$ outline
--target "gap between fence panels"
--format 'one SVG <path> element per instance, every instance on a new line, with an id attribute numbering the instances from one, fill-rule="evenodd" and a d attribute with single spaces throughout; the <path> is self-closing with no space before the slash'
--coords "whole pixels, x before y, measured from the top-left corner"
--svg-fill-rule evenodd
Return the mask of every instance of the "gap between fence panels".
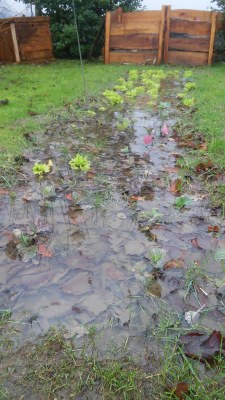
<path id="1" fill-rule="evenodd" d="M 112 12 L 107 12 L 105 22 L 105 37 L 104 60 L 106 64 L 113 63 L 130 63 L 153 64 L 162 64 L 160 63 L 191 65 L 211 65 L 213 61 L 213 55 L 215 39 L 217 31 L 221 29 L 223 25 L 223 20 L 222 13 L 198 10 L 184 9 L 174 10 L 169 6 L 162 6 L 162 10 L 147 11 L 123 12 L 122 8 L 118 8 Z"/>

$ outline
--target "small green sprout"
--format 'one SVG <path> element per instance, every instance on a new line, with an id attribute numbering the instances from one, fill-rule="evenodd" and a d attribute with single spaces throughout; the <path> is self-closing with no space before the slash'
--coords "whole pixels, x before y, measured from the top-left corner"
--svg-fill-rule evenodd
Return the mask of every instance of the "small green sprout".
<path id="1" fill-rule="evenodd" d="M 42 175 L 50 172 L 51 168 L 53 165 L 51 160 L 49 160 L 47 164 L 35 163 L 33 167 L 33 173 L 36 175 L 42 176 Z"/>
<path id="2" fill-rule="evenodd" d="M 192 82 L 187 82 L 185 85 L 185 91 L 188 91 L 196 89 L 196 85 L 197 87 L 196 83 Z"/>
<path id="3" fill-rule="evenodd" d="M 184 98 L 183 101 L 183 105 L 186 107 L 193 107 L 195 103 L 195 99 L 193 98 Z"/>
<path id="4" fill-rule="evenodd" d="M 184 78 L 188 79 L 193 77 L 193 72 L 190 70 L 188 70 L 184 72 Z"/>
<path id="5" fill-rule="evenodd" d="M 186 196 L 182 196 L 180 197 L 179 197 L 175 200 L 174 205 L 176 208 L 181 209 L 188 205 L 190 205 L 191 201 L 191 199 Z"/>
<path id="6" fill-rule="evenodd" d="M 76 155 L 76 156 L 69 161 L 69 166 L 70 164 L 71 169 L 75 170 L 79 171 L 78 170 L 86 172 L 90 170 L 90 163 L 86 156 L 83 156 L 79 154 Z"/>

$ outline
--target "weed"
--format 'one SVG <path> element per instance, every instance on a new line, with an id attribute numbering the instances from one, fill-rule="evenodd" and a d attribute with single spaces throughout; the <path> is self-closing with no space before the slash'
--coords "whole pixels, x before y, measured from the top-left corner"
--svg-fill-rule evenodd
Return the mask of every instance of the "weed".
<path id="1" fill-rule="evenodd" d="M 185 207 L 191 203 L 191 202 L 190 198 L 189 198 L 185 196 L 181 196 L 177 198 L 176 199 L 174 203 L 174 206 L 179 209 L 181 209 Z"/>
<path id="2" fill-rule="evenodd" d="M 53 165 L 51 160 L 49 160 L 47 164 L 45 164 L 35 163 L 33 169 L 33 173 L 36 175 L 43 176 L 43 174 L 49 173 L 51 169 L 51 168 Z"/>
<path id="3" fill-rule="evenodd" d="M 117 93 L 113 90 L 106 90 L 103 94 L 108 100 L 110 103 L 110 104 L 114 106 L 117 105 L 123 104 L 124 101 L 123 100 L 122 96 Z"/>
<path id="4" fill-rule="evenodd" d="M 160 261 L 162 261 L 165 257 L 165 251 L 161 249 L 157 248 L 150 250 L 147 255 L 150 261 L 153 265 L 158 265 Z"/>
<path id="5" fill-rule="evenodd" d="M 129 124 L 129 120 L 127 118 L 123 118 L 122 120 L 117 122 L 116 127 L 118 131 L 124 131 L 128 128 Z"/>

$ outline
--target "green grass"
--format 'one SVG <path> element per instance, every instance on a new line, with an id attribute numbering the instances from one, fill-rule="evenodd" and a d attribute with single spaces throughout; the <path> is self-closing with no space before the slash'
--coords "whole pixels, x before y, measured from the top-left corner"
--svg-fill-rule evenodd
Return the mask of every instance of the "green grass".
<path id="1" fill-rule="evenodd" d="M 1 131 L 0 140 L 0 149 L 1 151 L 0 162 L 8 158 L 13 158 L 20 153 L 28 144 L 23 134 L 36 128 L 49 113 L 64 106 L 78 98 L 83 98 L 84 94 L 81 71 L 79 62 L 75 61 L 59 61 L 45 65 L 16 65 L 0 66 L 0 100 L 9 99 L 9 105 L 0 105 L 0 127 Z M 85 66 L 85 77 L 88 96 L 96 96 L 101 94 L 103 90 L 109 86 L 129 70 L 130 66 L 105 65 L 98 63 L 90 63 Z"/>

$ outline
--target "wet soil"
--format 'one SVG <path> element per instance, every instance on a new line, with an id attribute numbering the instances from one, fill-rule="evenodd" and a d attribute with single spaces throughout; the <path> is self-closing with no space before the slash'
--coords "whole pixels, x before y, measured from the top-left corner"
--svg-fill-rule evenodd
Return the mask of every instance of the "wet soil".
<path id="1" fill-rule="evenodd" d="M 139 353 L 150 327 L 160 323 L 160 311 L 166 303 L 177 315 L 177 323 L 189 328 L 186 313 L 204 307 L 193 323 L 211 329 L 222 330 L 225 324 L 225 279 L 223 262 L 215 260 L 215 252 L 225 244 L 224 221 L 212 212 L 204 187 L 199 181 L 181 182 L 176 159 L 185 156 L 185 149 L 178 148 L 173 129 L 177 116 L 176 94 L 177 83 L 169 82 L 163 85 L 161 96 L 163 101 L 168 102 L 166 118 L 160 111 L 148 109 L 145 96 L 140 96 L 135 103 L 125 103 L 121 109 L 104 112 L 89 117 L 87 110 L 78 114 L 68 109 L 67 117 L 58 116 L 43 134 L 36 137 L 36 149 L 24 153 L 25 160 L 18 174 L 18 185 L 15 189 L 15 199 L 5 192 L 1 197 L 0 244 L 1 251 L 0 260 L 0 309 L 10 308 L 19 315 L 23 323 L 23 337 L 29 337 L 45 332 L 52 326 L 65 325 L 71 336 L 82 336 L 91 325 L 109 330 L 108 338 L 114 338 L 119 346 L 127 336 L 131 342 L 132 351 Z M 70 170 L 68 163 L 70 157 L 78 153 L 87 154 L 91 162 L 91 170 L 87 173 L 76 173 Z M 43 179 L 35 178 L 31 170 L 35 161 L 47 162 L 50 158 L 53 162 L 53 170 Z M 178 209 L 173 205 L 179 195 L 187 195 L 190 201 L 184 208 Z M 118 124 L 125 116 L 129 121 L 129 127 L 123 131 L 117 129 Z M 18 231 L 29 237 L 29 245 L 16 241 Z M 154 137 L 153 144 L 146 147 L 143 138 L 151 133 Z M 162 137 L 162 124 L 167 123 L 169 134 Z M 93 102 L 90 107 L 97 112 L 99 106 Z M 218 227 L 217 233 L 208 228 L 213 226 Z"/>

